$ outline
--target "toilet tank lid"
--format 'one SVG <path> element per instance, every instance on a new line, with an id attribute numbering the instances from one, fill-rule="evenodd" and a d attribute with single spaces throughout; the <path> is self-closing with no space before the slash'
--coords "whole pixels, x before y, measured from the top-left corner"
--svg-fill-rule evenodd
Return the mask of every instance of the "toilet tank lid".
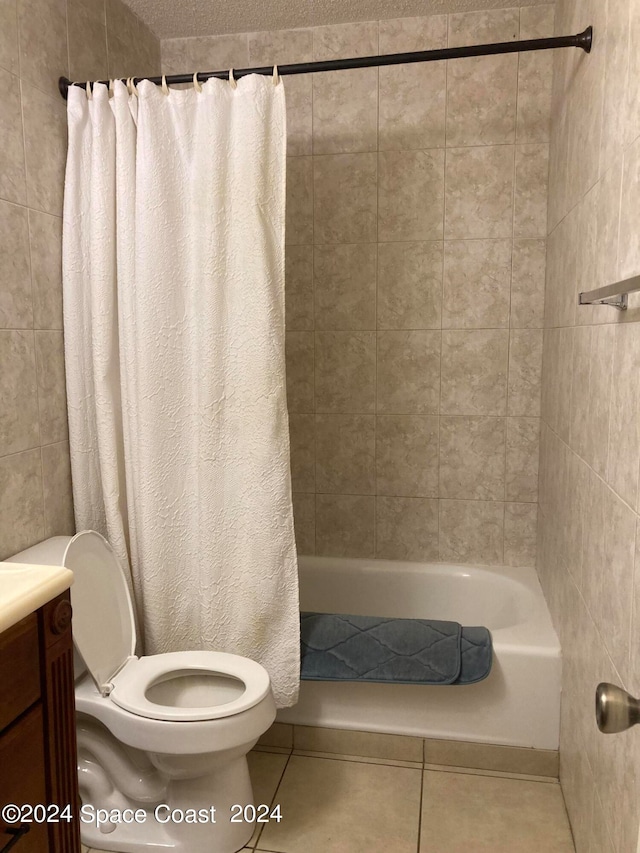
<path id="1" fill-rule="evenodd" d="M 108 542 L 96 531 L 84 531 L 74 536 L 69 542 L 64 553 L 63 565 L 74 572 L 74 583 L 71 589 L 71 601 L 73 609 L 73 634 L 74 642 L 98 688 L 103 692 L 108 692 L 110 682 L 115 674 L 135 652 L 136 640 L 135 619 L 130 595 L 124 573 L 116 555 Z"/>

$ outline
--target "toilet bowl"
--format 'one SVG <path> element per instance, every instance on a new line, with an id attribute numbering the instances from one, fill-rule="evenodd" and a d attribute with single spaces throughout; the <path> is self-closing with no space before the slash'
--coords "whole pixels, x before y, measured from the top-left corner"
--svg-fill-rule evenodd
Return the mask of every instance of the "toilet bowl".
<path id="1" fill-rule="evenodd" d="M 132 603 L 124 574 L 110 544 L 95 531 L 85 531 L 73 537 L 53 537 L 10 558 L 11 562 L 66 566 L 75 573 L 71 593 L 74 643 L 77 654 L 75 695 L 76 699 L 79 779 L 82 808 L 80 813 L 82 842 L 89 847 L 125 853 L 158 849 L 195 853 L 234 853 L 244 847 L 253 834 L 255 810 L 246 754 L 274 720 L 276 711 L 268 673 L 258 663 L 238 655 L 212 651 L 183 651 L 140 657 L 135 656 L 137 638 Z"/>

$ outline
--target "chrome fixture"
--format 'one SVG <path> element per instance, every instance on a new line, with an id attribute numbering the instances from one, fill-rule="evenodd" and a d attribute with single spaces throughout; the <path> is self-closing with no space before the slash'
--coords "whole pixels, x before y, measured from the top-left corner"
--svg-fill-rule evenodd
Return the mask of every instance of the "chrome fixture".
<path id="1" fill-rule="evenodd" d="M 578 301 L 579 305 L 591 305 L 595 304 L 612 306 L 622 310 L 627 310 L 628 304 L 628 293 L 640 291 L 640 275 L 626 279 L 617 283 L 586 292 L 580 292 Z"/>
<path id="2" fill-rule="evenodd" d="M 640 722 L 640 701 L 618 686 L 606 682 L 598 684 L 595 697 L 597 725 L 600 731 L 607 734 L 619 733 L 626 730 Z"/>

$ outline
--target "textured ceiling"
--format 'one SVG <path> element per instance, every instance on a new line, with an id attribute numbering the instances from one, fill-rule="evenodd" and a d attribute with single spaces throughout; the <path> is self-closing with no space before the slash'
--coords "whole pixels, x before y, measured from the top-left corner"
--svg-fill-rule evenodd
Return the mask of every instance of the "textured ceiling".
<path id="1" fill-rule="evenodd" d="M 160 38 L 184 37 L 284 29 L 369 20 L 384 19 L 508 7 L 516 5 L 540 5 L 550 0 L 524 0 L 509 2 L 505 0 L 223 0 L 134 0 L 125 1 L 153 31 Z"/>

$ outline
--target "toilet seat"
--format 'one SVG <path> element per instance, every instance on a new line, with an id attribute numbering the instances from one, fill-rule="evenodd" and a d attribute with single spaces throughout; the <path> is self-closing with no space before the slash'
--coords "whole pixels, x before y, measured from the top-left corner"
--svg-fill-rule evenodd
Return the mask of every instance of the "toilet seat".
<path id="1" fill-rule="evenodd" d="M 219 719 L 241 713 L 255 706 L 269 694 L 270 688 L 269 676 L 265 669 L 254 661 L 237 655 L 211 651 L 186 651 L 154 655 L 140 658 L 130 658 L 119 672 L 113 677 L 108 695 L 110 700 L 123 709 L 141 717 L 171 721 L 198 721 Z M 200 704 L 194 707 L 160 704 L 149 699 L 146 693 L 157 683 L 192 675 L 213 675 L 210 691 L 213 699 L 218 691 L 215 682 L 215 676 L 238 680 L 243 688 L 242 693 L 229 701 L 213 702 L 208 705 Z"/>

